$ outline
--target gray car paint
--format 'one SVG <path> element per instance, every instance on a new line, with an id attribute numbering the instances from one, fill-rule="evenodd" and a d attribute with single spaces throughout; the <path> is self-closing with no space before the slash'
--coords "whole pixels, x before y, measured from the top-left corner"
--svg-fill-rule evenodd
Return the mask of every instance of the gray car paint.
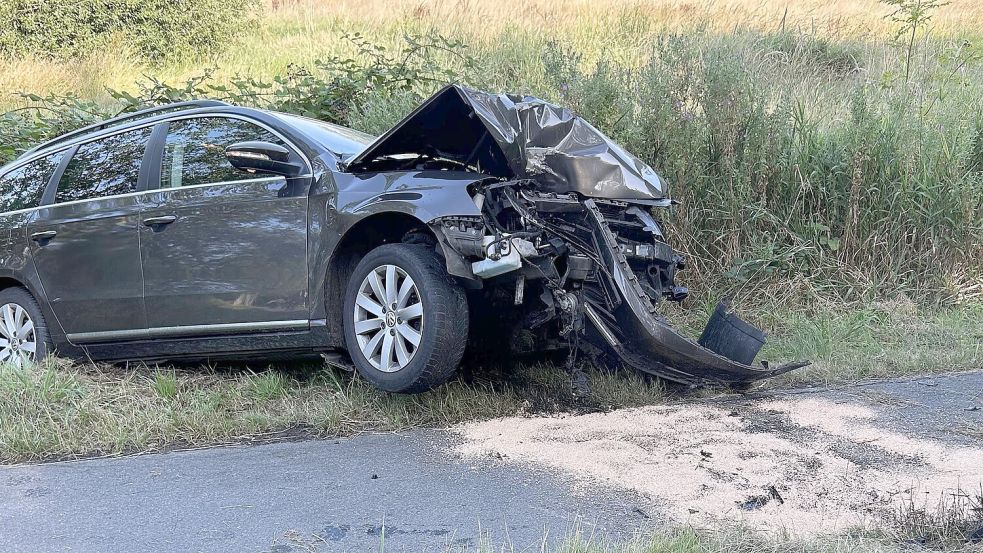
<path id="1" fill-rule="evenodd" d="M 162 327 L 308 319 L 307 214 L 308 179 L 287 179 L 274 177 L 156 191 L 147 197 L 148 207 L 141 215 L 142 219 L 165 216 L 177 217 L 172 224 L 140 227 L 140 244 L 148 328 Z"/>
<path id="2" fill-rule="evenodd" d="M 54 230 L 58 235 L 42 243 L 27 239 L 31 255 L 48 296 L 48 301 L 59 322 L 68 333 L 109 331 L 123 329 L 142 328 L 146 327 L 146 313 L 143 300 L 143 280 L 140 267 L 140 251 L 137 232 L 140 219 L 141 197 L 137 194 L 126 195 L 43 207 L 35 211 L 27 227 L 27 235 Z"/>
<path id="3" fill-rule="evenodd" d="M 339 245 L 359 232 L 359 225 L 371 225 L 395 213 L 417 222 L 421 227 L 436 218 L 447 216 L 480 216 L 479 212 L 468 192 L 468 185 L 487 179 L 486 175 L 465 172 L 443 171 L 422 171 L 379 173 L 357 175 L 323 169 L 312 188 L 309 222 L 310 232 L 310 264 L 312 320 L 324 319 L 341 308 L 340 292 L 347 282 L 331 281 L 329 267 L 336 262 L 335 253 Z M 330 345 L 338 347 L 343 343 L 339 317 L 328 319 Z M 315 160 L 315 174 L 319 163 L 326 160 Z"/>
<path id="4" fill-rule="evenodd" d="M 324 323 L 338 317 L 338 305 L 328 304 L 326 275 L 336 247 L 362 221 L 388 213 L 399 213 L 424 225 L 431 218 L 478 214 L 466 186 L 488 177 L 475 173 L 441 171 L 356 175 L 339 172 L 339 154 L 313 138 L 310 129 L 295 129 L 271 112 L 227 106 L 185 110 L 146 118 L 133 125 L 94 130 L 60 145 L 45 145 L 2 169 L 0 173 L 53 150 L 132 127 L 144 126 L 195 115 L 230 115 L 256 122 L 273 129 L 311 161 L 313 177 L 286 187 L 235 185 L 158 192 L 156 176 L 137 193 L 66 204 L 53 204 L 54 188 L 50 186 L 40 207 L 17 215 L 0 215 L 0 229 L 10 237 L 0 244 L 0 274 L 28 288 L 41 304 L 57 351 L 66 356 L 113 360 L 220 356 L 259 353 L 318 351 L 341 345 L 340 326 Z M 67 339 L 67 334 L 118 331 L 118 336 L 80 348 Z M 167 214 L 181 209 L 176 222 L 158 231 L 141 223 L 146 218 Z M 257 334 L 262 324 L 243 334 L 229 335 L 229 323 L 269 322 L 269 334 Z M 44 246 L 30 241 L 28 233 L 55 229 L 59 234 Z M 310 327 L 300 332 L 294 329 L 296 320 L 307 320 Z M 194 278 L 198 294 L 181 292 L 191 289 L 186 278 Z M 181 205 L 166 205 L 169 199 L 180 199 Z"/>

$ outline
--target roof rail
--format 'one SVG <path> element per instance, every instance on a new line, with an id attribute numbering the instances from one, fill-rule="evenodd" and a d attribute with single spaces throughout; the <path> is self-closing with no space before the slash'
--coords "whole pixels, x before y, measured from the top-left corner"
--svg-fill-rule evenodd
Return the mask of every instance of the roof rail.
<path id="1" fill-rule="evenodd" d="M 93 132 L 113 127 L 130 120 L 137 120 L 157 114 L 188 109 L 225 106 L 230 106 L 231 104 L 218 100 L 193 100 L 160 105 L 133 112 L 121 114 L 113 118 L 80 128 L 40 144 L 22 153 L 20 157 Z"/>

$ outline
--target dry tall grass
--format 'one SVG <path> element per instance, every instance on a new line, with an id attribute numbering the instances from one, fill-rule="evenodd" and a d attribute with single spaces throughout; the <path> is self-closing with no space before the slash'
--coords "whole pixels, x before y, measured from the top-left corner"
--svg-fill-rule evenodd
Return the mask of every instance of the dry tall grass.
<path id="1" fill-rule="evenodd" d="M 893 9 L 875 0 L 722 0 L 684 1 L 662 0 L 529 0 L 513 1 L 491 0 L 341 0 L 330 2 L 314 0 L 270 0 L 268 4 L 273 19 L 318 21 L 326 18 L 353 21 L 374 26 L 383 26 L 407 21 L 453 33 L 464 31 L 480 36 L 493 37 L 508 29 L 565 34 L 573 32 L 604 35 L 641 22 L 650 29 L 682 30 L 702 27 L 722 31 L 743 27 L 764 31 L 775 31 L 783 26 L 839 36 L 850 36 L 893 33 L 892 24 L 885 18 Z M 983 29 L 983 4 L 975 0 L 954 0 L 933 18 L 937 32 L 956 33 Z"/>

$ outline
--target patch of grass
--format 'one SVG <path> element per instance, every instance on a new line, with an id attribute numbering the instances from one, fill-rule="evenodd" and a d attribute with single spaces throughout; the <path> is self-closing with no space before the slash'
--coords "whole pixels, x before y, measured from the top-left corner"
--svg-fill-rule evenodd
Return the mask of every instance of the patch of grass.
<path id="1" fill-rule="evenodd" d="M 978 303 L 956 307 L 937 309 L 916 308 L 913 304 L 892 302 L 845 308 L 830 307 L 815 311 L 781 311 L 769 313 L 764 322 L 771 335 L 760 357 L 771 359 L 811 359 L 814 365 L 774 380 L 771 385 L 788 385 L 888 377 L 979 369 L 983 367 L 983 304 Z"/>
<path id="2" fill-rule="evenodd" d="M 289 378 L 282 373 L 272 371 L 251 375 L 247 377 L 247 394 L 252 397 L 257 401 L 269 401 L 282 397 L 287 394 L 290 383 Z"/>
<path id="3" fill-rule="evenodd" d="M 983 483 L 977 489 L 959 489 L 944 497 L 935 505 L 927 504 L 913 493 L 901 504 L 893 522 L 896 534 L 902 541 L 937 550 L 956 549 L 966 544 L 968 539 L 974 536 L 979 550 L 983 550 Z"/>
<path id="4" fill-rule="evenodd" d="M 545 535 L 542 544 L 537 550 L 547 553 L 896 553 L 916 551 L 965 552 L 980 551 L 979 546 L 967 541 L 967 534 L 953 535 L 949 541 L 928 543 L 913 540 L 905 533 L 907 528 L 860 528 L 840 534 L 805 537 L 796 537 L 789 535 L 769 535 L 737 525 L 725 525 L 717 528 L 697 528 L 685 526 L 642 532 L 635 538 L 623 541 L 616 541 L 599 537 L 595 533 L 576 528 L 560 539 Z M 496 544 L 486 539 L 478 548 L 447 548 L 444 552 L 513 553 L 520 550 L 510 543 Z M 973 523 L 972 517 L 963 517 L 961 523 Z"/>
<path id="5" fill-rule="evenodd" d="M 314 365 L 274 368 L 259 372 L 247 369 L 119 367 L 80 365 L 52 359 L 30 370 L 0 365 L 0 462 L 35 461 L 215 444 L 268 437 L 272 433 L 297 431 L 314 436 L 335 436 L 367 431 L 393 431 L 419 427 L 441 427 L 467 420 L 490 418 L 535 410 L 539 412 L 584 408 L 595 409 L 657 402 L 663 395 L 661 384 L 634 376 L 623 379 L 594 371 L 589 374 L 598 396 L 576 401 L 564 371 L 545 363 L 515 369 L 513 377 L 503 372 L 482 375 L 470 381 L 458 380 L 424 394 L 409 396 L 382 393 L 349 374 Z"/>
<path id="6" fill-rule="evenodd" d="M 178 391 L 178 382 L 176 374 L 172 371 L 168 372 L 156 372 L 150 384 L 151 388 L 162 398 L 166 400 L 174 399 L 177 395 Z"/>

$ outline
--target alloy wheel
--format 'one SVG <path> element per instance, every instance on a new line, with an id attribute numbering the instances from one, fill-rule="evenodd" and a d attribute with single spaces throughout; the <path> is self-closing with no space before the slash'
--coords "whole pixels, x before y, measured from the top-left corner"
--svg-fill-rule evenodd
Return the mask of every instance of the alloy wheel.
<path id="1" fill-rule="evenodd" d="M 368 273 L 361 283 L 355 303 L 354 318 L 354 332 L 363 355 L 374 368 L 384 372 L 396 372 L 407 366 L 416 353 L 422 340 L 424 307 L 421 296 L 415 282 L 405 271 L 396 265 L 387 264 L 378 267 Z"/>
<path id="2" fill-rule="evenodd" d="M 0 363 L 9 363 L 19 367 L 31 364 L 35 361 L 37 349 L 37 336 L 34 322 L 26 310 L 21 306 L 15 303 L 7 303 L 0 307 Z"/>

